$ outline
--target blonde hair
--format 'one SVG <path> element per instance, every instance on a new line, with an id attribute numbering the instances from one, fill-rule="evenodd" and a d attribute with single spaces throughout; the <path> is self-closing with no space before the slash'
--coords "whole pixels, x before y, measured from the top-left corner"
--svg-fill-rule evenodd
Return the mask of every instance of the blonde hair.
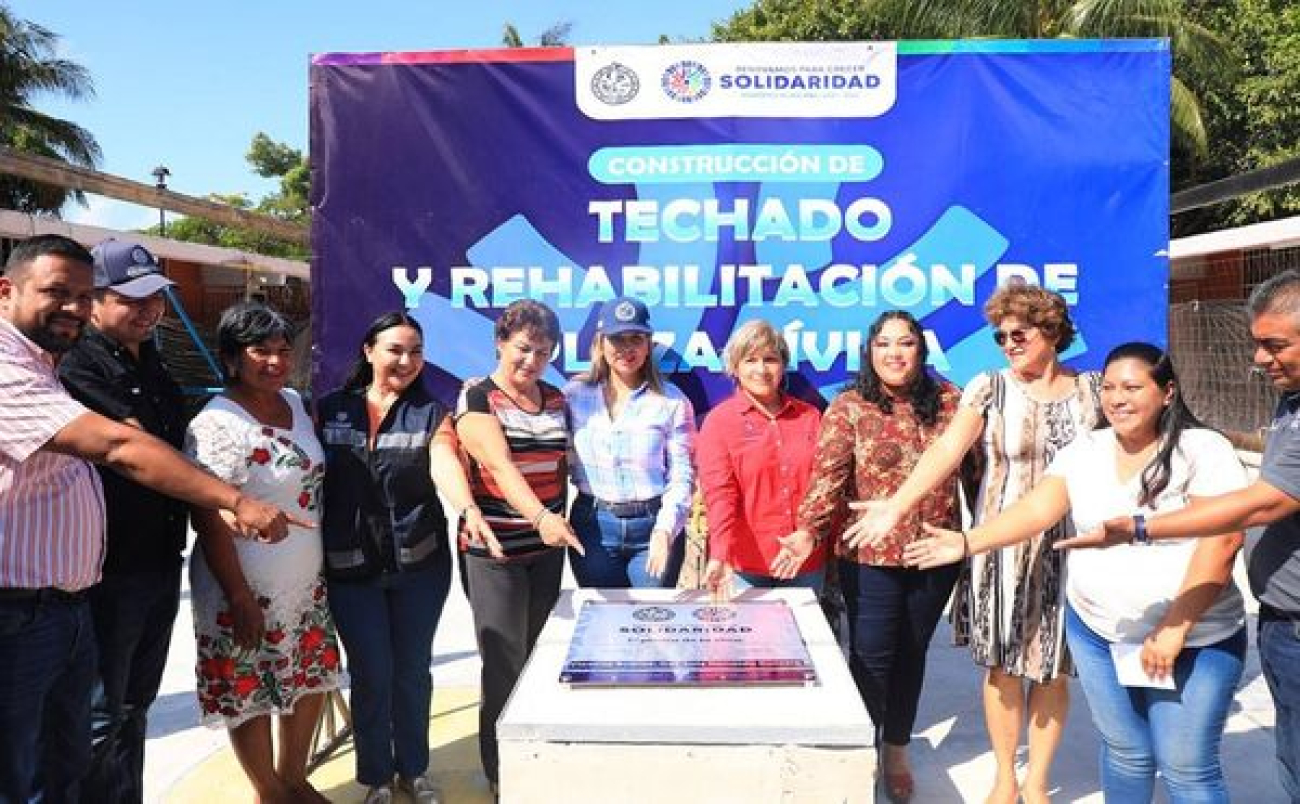
<path id="1" fill-rule="evenodd" d="M 1038 286 L 1023 284 L 1002 286 L 989 298 L 984 307 L 984 314 L 989 323 L 998 326 L 1004 318 L 1013 317 L 1041 330 L 1048 335 L 1056 338 L 1055 350 L 1058 354 L 1065 351 L 1073 341 L 1076 330 L 1070 317 L 1065 299 L 1061 295 Z"/>
<path id="2" fill-rule="evenodd" d="M 578 379 L 590 385 L 603 385 L 608 382 L 612 372 L 603 354 L 604 335 L 597 333 L 592 341 L 590 351 L 591 367 L 589 371 L 579 375 Z M 651 391 L 663 394 L 664 382 L 657 364 L 653 340 L 650 335 L 645 335 L 648 342 L 648 353 L 642 368 L 642 379 Z"/>
<path id="3" fill-rule="evenodd" d="M 788 367 L 790 360 L 790 353 L 788 345 L 785 340 L 771 324 L 760 318 L 745 323 L 734 331 L 728 340 L 724 352 L 724 363 L 726 375 L 736 378 L 740 363 L 748 356 L 761 350 L 771 349 L 779 356 L 784 367 Z"/>

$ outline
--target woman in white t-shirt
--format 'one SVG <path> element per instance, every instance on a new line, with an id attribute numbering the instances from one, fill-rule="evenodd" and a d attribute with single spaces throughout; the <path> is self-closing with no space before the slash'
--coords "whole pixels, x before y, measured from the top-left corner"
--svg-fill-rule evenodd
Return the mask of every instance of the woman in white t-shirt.
<path id="1" fill-rule="evenodd" d="M 1242 598 L 1230 575 L 1242 534 L 1147 543 L 1141 523 L 1150 515 L 1166 513 L 1245 486 L 1245 473 L 1225 437 L 1200 425 L 1184 404 L 1169 356 L 1153 345 L 1131 342 L 1114 349 L 1106 360 L 1100 400 L 1110 427 L 1082 435 L 1057 455 L 1042 483 L 1001 515 L 965 533 L 926 527 L 935 537 L 909 545 L 905 559 L 921 567 L 936 566 L 1026 539 L 1069 511 L 1078 533 L 1084 532 L 1117 515 L 1134 515 L 1139 523 L 1134 543 L 1105 550 L 1071 552 L 1067 560 L 1066 636 L 1101 739 L 1101 786 L 1106 801 L 1150 802 L 1158 769 L 1171 801 L 1229 801 L 1218 754 L 1225 721 L 1241 673 L 1247 644 Z"/>

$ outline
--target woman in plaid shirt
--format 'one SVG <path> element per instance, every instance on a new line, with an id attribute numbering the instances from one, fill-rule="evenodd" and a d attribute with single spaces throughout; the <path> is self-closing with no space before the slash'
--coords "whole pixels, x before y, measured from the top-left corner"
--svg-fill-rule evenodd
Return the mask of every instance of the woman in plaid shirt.
<path id="1" fill-rule="evenodd" d="M 612 588 L 674 586 L 681 563 L 682 531 L 688 514 L 694 478 L 692 456 L 695 428 L 693 408 L 682 392 L 662 380 L 654 359 L 648 310 L 640 300 L 623 297 L 606 302 L 601 308 L 592 349 L 592 369 L 565 386 L 571 435 L 569 461 L 572 479 L 579 492 L 569 519 L 586 552 L 585 556 L 569 551 L 575 576 L 582 587 Z"/>

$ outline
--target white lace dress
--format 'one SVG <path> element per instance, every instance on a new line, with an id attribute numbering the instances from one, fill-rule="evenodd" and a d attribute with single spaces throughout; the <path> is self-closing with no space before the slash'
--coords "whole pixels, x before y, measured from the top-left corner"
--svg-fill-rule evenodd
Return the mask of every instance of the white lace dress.
<path id="1" fill-rule="evenodd" d="M 240 538 L 234 542 L 243 573 L 265 616 L 265 635 L 257 651 L 242 652 L 234 645 L 232 621 L 224 593 L 205 561 L 201 548 L 194 550 L 190 566 L 193 615 L 198 652 L 196 681 L 204 724 L 232 728 L 256 716 L 291 712 L 299 697 L 339 687 L 339 650 L 321 576 L 323 551 L 319 529 L 292 526 L 286 539 L 273 545 Z M 311 522 L 319 519 L 319 497 L 323 475 L 323 453 L 310 420 L 296 392 L 282 391 L 293 412 L 292 429 L 264 426 L 233 401 L 219 395 L 209 402 L 187 428 L 185 452 L 201 466 L 246 493 Z"/>

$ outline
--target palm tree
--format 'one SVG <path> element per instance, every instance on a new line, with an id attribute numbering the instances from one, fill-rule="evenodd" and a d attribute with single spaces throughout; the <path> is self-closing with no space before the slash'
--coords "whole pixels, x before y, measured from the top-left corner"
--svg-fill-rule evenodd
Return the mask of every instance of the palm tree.
<path id="1" fill-rule="evenodd" d="M 1180 63 L 1222 70 L 1232 68 L 1226 41 L 1183 13 L 1181 0 L 870 0 L 882 18 L 894 21 L 899 38 L 959 38 L 984 37 L 1031 38 L 1092 38 L 1169 37 L 1176 65 L 1171 88 L 1171 130 L 1175 145 L 1198 157 L 1207 154 L 1207 131 L 1196 96 L 1176 73 Z"/>
<path id="2" fill-rule="evenodd" d="M 570 21 L 560 21 L 550 26 L 537 36 L 537 46 L 544 47 L 560 47 L 568 45 L 574 23 Z M 517 28 L 513 23 L 508 22 L 503 25 L 503 33 L 502 44 L 508 48 L 518 48 L 526 46 Z"/>
<path id="3" fill-rule="evenodd" d="M 19 19 L 5 5 L 0 5 L 0 147 L 56 159 L 85 167 L 95 167 L 101 156 L 100 148 L 90 132 L 75 123 L 45 114 L 32 107 L 32 100 L 43 93 L 54 93 L 73 99 L 93 98 L 93 83 L 85 67 L 55 56 L 58 35 L 39 25 Z M 86 200 L 81 192 L 32 182 L 8 176 L 0 176 L 0 206 L 28 212 L 56 215 L 70 197 L 84 205 Z"/>

